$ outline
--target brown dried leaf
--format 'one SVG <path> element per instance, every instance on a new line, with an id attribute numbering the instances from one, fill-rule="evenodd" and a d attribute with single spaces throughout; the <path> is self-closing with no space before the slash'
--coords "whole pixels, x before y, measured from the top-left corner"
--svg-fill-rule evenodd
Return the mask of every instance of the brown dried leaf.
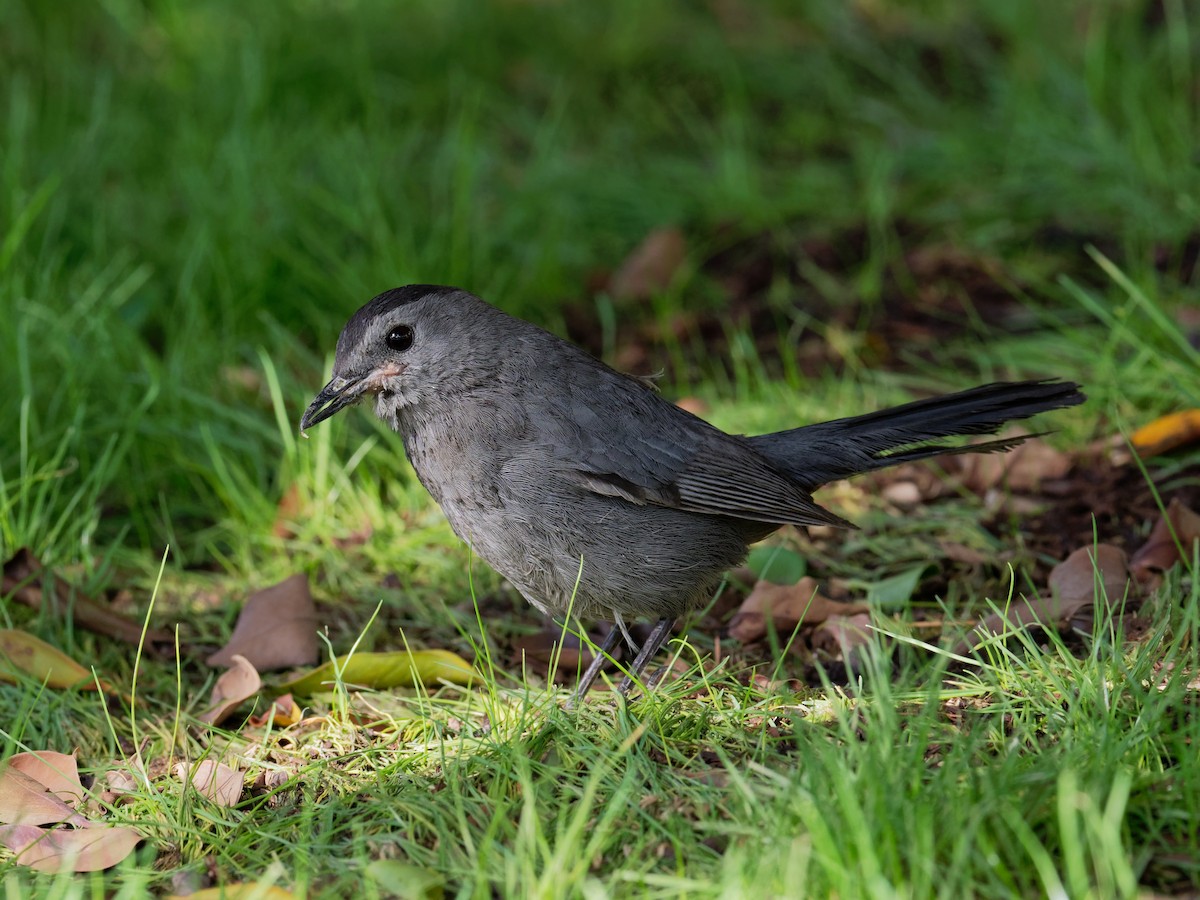
<path id="1" fill-rule="evenodd" d="M 866 613 L 859 613 L 851 616 L 833 615 L 817 626 L 812 637 L 812 642 L 815 649 L 821 649 L 832 654 L 836 651 L 847 663 L 852 662 L 858 648 L 869 643 L 871 639 L 870 615 Z"/>
<path id="2" fill-rule="evenodd" d="M 127 794 L 135 792 L 139 786 L 139 782 L 133 771 L 126 769 L 114 769 L 105 773 L 104 777 L 109 791 L 115 794 Z"/>
<path id="3" fill-rule="evenodd" d="M 242 655 L 233 655 L 231 668 L 221 675 L 214 686 L 210 701 L 209 709 L 200 716 L 200 720 L 208 724 L 216 725 L 225 719 L 235 707 L 258 692 L 262 685 L 261 678 L 252 664 Z"/>
<path id="4" fill-rule="evenodd" d="M 686 239 L 680 228 L 670 227 L 653 231 L 631 252 L 611 278 L 608 291 L 615 300 L 646 300 L 667 289 L 686 257 L 687 249 Z"/>
<path id="5" fill-rule="evenodd" d="M 85 629 L 132 644 L 138 644 L 142 638 L 143 627 L 141 623 L 125 618 L 107 606 L 73 589 L 69 603 L 59 596 L 56 583 L 46 586 L 41 564 L 28 548 L 21 548 L 4 565 L 0 594 L 12 596 L 16 601 L 37 610 L 46 607 L 56 616 L 64 617 L 69 614 L 74 622 Z M 146 630 L 147 645 L 172 644 L 174 639 L 171 633 L 162 629 L 151 628 Z"/>
<path id="6" fill-rule="evenodd" d="M 122 826 L 67 830 L 63 829 L 47 830 L 25 825 L 0 826 L 0 843 L 16 853 L 16 862 L 44 872 L 58 872 L 65 868 L 74 872 L 89 872 L 110 868 L 125 859 L 143 838 L 134 828 Z"/>
<path id="7" fill-rule="evenodd" d="M 947 472 L 954 473 L 958 471 L 963 457 L 945 457 L 940 462 L 940 468 L 918 463 L 908 463 L 876 473 L 870 477 L 879 492 L 896 505 L 904 509 L 910 508 L 914 494 L 920 502 L 938 499 L 953 489 L 952 483 L 946 476 Z"/>
<path id="8" fill-rule="evenodd" d="M 1144 583 L 1153 579 L 1180 561 L 1191 561 L 1196 542 L 1200 540 L 1200 516 L 1175 497 L 1170 502 L 1165 516 L 1160 517 L 1153 528 L 1145 544 L 1135 552 L 1130 563 L 1130 568 L 1139 581 Z"/>
<path id="9" fill-rule="evenodd" d="M 148 781 L 146 773 L 139 768 L 135 771 L 127 766 L 111 769 L 97 776 L 88 795 L 86 809 L 88 814 L 94 816 L 103 814 L 111 807 L 132 800 L 132 796 Z"/>
<path id="10" fill-rule="evenodd" d="M 73 807 L 77 807 L 86 793 L 79 779 L 76 756 L 50 751 L 18 753 L 8 759 L 8 766 L 36 780 L 59 799 Z"/>
<path id="11" fill-rule="evenodd" d="M 513 664 L 531 673 L 546 677 L 553 676 L 555 683 L 563 683 L 577 674 L 580 670 L 590 664 L 593 658 L 591 651 L 574 635 L 569 633 L 564 634 L 561 627 L 548 623 L 537 631 L 513 639 L 510 657 Z M 556 664 L 557 668 L 551 673 L 551 664 Z"/>
<path id="12" fill-rule="evenodd" d="M 256 779 L 255 786 L 267 791 L 273 791 L 285 786 L 296 774 L 285 769 L 270 769 L 262 772 Z"/>
<path id="13" fill-rule="evenodd" d="M 231 665 L 235 655 L 242 655 L 260 672 L 314 664 L 319 656 L 318 632 L 320 624 L 305 575 L 296 574 L 275 585 L 256 592 L 247 600 L 228 643 L 205 661 L 212 667 Z"/>
<path id="14" fill-rule="evenodd" d="M 948 540 L 940 540 L 937 545 L 947 559 L 973 566 L 982 565 L 988 561 L 989 557 L 979 550 L 956 541 Z"/>
<path id="15" fill-rule="evenodd" d="M 1027 627 L 1031 625 L 1063 626 L 1069 623 L 1081 625 L 1090 619 L 1097 604 L 1116 610 L 1124 600 L 1131 584 L 1127 558 L 1122 550 L 1109 543 L 1077 549 L 1052 570 L 1048 579 L 1049 596 L 1029 598 L 1023 597 L 1011 604 L 1006 615 L 994 614 L 982 620 L 970 636 L 958 645 L 955 652 L 968 652 L 992 635 L 999 633 L 1007 627 Z"/>
<path id="16" fill-rule="evenodd" d="M 1110 544 L 1100 544 L 1078 549 L 1051 571 L 1047 581 L 1054 598 L 1045 607 L 1056 621 L 1064 622 L 1075 616 L 1080 610 L 1100 604 L 1112 608 L 1118 607 L 1126 597 L 1129 584 L 1128 559 L 1124 551 Z"/>
<path id="17" fill-rule="evenodd" d="M 3 566 L 3 580 L 1 593 L 12 596 L 19 602 L 36 609 L 41 606 L 41 596 L 39 580 L 42 568 L 40 563 L 29 548 L 21 546 Z"/>
<path id="18" fill-rule="evenodd" d="M 881 494 L 883 498 L 902 510 L 907 511 L 914 509 L 924 501 L 920 487 L 914 480 L 901 480 L 889 483 L 882 489 Z"/>
<path id="19" fill-rule="evenodd" d="M 1066 477 L 1073 464 L 1072 458 L 1037 438 L 1032 438 L 1005 453 L 985 453 L 960 457 L 962 483 L 970 489 L 982 494 L 1001 485 L 1014 492 L 1029 493 L 1037 491 L 1042 481 Z"/>
<path id="20" fill-rule="evenodd" d="M 729 624 L 729 635 L 743 642 L 754 641 L 764 636 L 768 629 L 768 620 L 773 621 L 776 632 L 789 632 L 802 620 L 806 626 L 814 626 L 833 616 L 845 616 L 869 612 L 869 607 L 863 604 L 836 602 L 818 593 L 818 582 L 807 575 L 794 585 L 779 585 L 759 580 Z"/>
<path id="21" fill-rule="evenodd" d="M 240 800 L 243 788 L 243 777 L 241 773 L 230 767 L 212 760 L 202 760 L 191 770 L 186 762 L 175 765 L 175 773 L 186 785 L 189 781 L 198 793 L 220 806 L 231 807 Z"/>
<path id="22" fill-rule="evenodd" d="M 87 827 L 88 821 L 65 802 L 49 792 L 44 784 L 16 768 L 7 765 L 0 773 L 0 823 L 18 825 L 29 825 L 36 826 L 50 824 L 68 823 L 77 827 Z"/>

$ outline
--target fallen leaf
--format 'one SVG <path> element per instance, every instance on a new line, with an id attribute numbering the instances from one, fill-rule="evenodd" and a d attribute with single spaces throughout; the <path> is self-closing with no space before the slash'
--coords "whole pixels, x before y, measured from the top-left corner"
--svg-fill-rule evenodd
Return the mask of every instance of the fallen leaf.
<path id="1" fill-rule="evenodd" d="M 235 655 L 244 656 L 259 672 L 313 664 L 319 657 L 318 631 L 320 624 L 305 574 L 296 574 L 277 584 L 254 593 L 245 603 L 228 643 L 205 661 L 214 667 L 230 665 Z"/>
<path id="2" fill-rule="evenodd" d="M 686 238 L 680 229 L 672 227 L 652 231 L 629 255 L 613 275 L 609 283 L 609 293 L 616 300 L 648 300 L 669 287 L 676 273 L 686 258 L 687 250 Z"/>
<path id="3" fill-rule="evenodd" d="M 21 772 L 37 781 L 61 800 L 76 808 L 86 794 L 79 779 L 76 756 L 50 751 L 17 753 L 7 760 L 7 766 Z"/>
<path id="4" fill-rule="evenodd" d="M 964 275 L 971 276 L 981 273 L 986 274 L 990 281 L 1005 275 L 1004 264 L 999 259 L 947 242 L 923 244 L 905 253 L 905 261 L 911 273 L 920 280 L 939 278 L 962 280 Z"/>
<path id="5" fill-rule="evenodd" d="M 0 629 L 0 681 L 16 682 L 21 673 L 54 689 L 78 688 L 82 690 L 96 690 L 97 686 L 91 672 L 53 646 L 24 631 L 12 629 Z M 101 682 L 102 687 L 108 687 Z"/>
<path id="6" fill-rule="evenodd" d="M 435 871 L 393 859 L 380 859 L 373 861 L 366 866 L 366 873 L 371 880 L 388 895 L 406 900 L 441 900 L 444 895 L 445 876 Z"/>
<path id="7" fill-rule="evenodd" d="M 175 894 L 169 896 L 166 900 L 288 900 L 295 896 L 292 892 L 277 886 L 263 886 L 257 883 L 231 883 L 223 885 L 199 890 L 185 895 Z"/>
<path id="8" fill-rule="evenodd" d="M 67 823 L 79 827 L 87 827 L 89 821 L 57 796 L 49 791 L 44 784 L 14 767 L 7 766 L 0 771 L 0 823 L 15 825 L 26 825 L 37 826 L 51 824 Z"/>
<path id="9" fill-rule="evenodd" d="M 326 663 L 279 687 L 301 696 L 309 696 L 316 692 L 329 689 L 337 680 L 336 670 L 340 669 L 343 683 L 350 686 L 384 689 L 395 687 L 411 687 L 418 683 L 431 685 L 443 680 L 458 684 L 466 684 L 479 676 L 471 665 L 452 651 L 434 650 L 379 652 L 363 652 L 338 657 L 335 663 Z"/>
<path id="10" fill-rule="evenodd" d="M 1131 436 L 1131 442 L 1140 457 L 1145 459 L 1160 455 L 1180 447 L 1200 442 L 1200 409 L 1190 409 L 1161 417 L 1135 431 Z"/>
<path id="11" fill-rule="evenodd" d="M 175 773 L 185 784 L 190 783 L 197 792 L 221 807 L 231 807 L 240 800 L 243 788 L 243 777 L 241 773 L 230 767 L 212 760 L 201 760 L 193 769 L 183 762 L 176 764 Z"/>
<path id="12" fill-rule="evenodd" d="M 793 585 L 781 585 L 759 580 L 729 624 L 729 635 L 743 642 L 754 641 L 764 636 L 768 629 L 768 620 L 772 621 L 776 632 L 789 632 L 800 622 L 813 626 L 835 615 L 850 615 L 869 612 L 868 605 L 833 601 L 819 593 L 816 579 L 806 576 Z"/>
<path id="13" fill-rule="evenodd" d="M 85 629 L 135 645 L 141 643 L 143 635 L 143 624 L 124 617 L 103 604 L 73 589 L 70 601 L 65 601 L 59 595 L 56 581 L 47 584 L 41 564 L 28 548 L 21 548 L 4 565 L 0 593 L 34 609 L 45 607 L 55 616 L 64 617 L 69 614 L 72 621 Z M 174 638 L 171 632 L 161 629 L 149 628 L 144 631 L 147 646 L 173 645 Z"/>
<path id="14" fill-rule="evenodd" d="M 260 715 L 252 716 L 249 721 L 252 726 L 260 727 L 269 723 L 276 727 L 286 727 L 296 723 L 302 718 L 302 712 L 290 693 L 279 696 L 275 699 L 268 710 Z"/>
<path id="15" fill-rule="evenodd" d="M 283 769 L 275 769 L 262 772 L 256 780 L 255 784 L 268 791 L 273 791 L 282 787 L 292 780 L 295 774 Z"/>
<path id="16" fill-rule="evenodd" d="M 848 666 L 853 666 L 857 656 L 857 649 L 871 642 L 870 615 L 866 613 L 859 613 L 851 616 L 835 615 L 818 625 L 812 636 L 813 647 L 831 653 L 836 652 Z"/>
<path id="17" fill-rule="evenodd" d="M 1118 607 L 1126 597 L 1129 581 L 1128 559 L 1124 551 L 1110 544 L 1099 544 L 1077 549 L 1051 571 L 1047 583 L 1053 595 L 1046 607 L 1056 621 L 1067 621 L 1082 608 L 1100 604 L 1112 609 Z"/>
<path id="18" fill-rule="evenodd" d="M 259 691 L 262 685 L 261 678 L 252 664 L 244 656 L 234 654 L 231 667 L 218 678 L 210 698 L 209 708 L 199 716 L 200 720 L 211 725 L 218 724 L 226 718 L 234 708 Z"/>
<path id="19" fill-rule="evenodd" d="M 26 825 L 0 826 L 0 843 L 16 853 L 16 862 L 44 872 L 58 872 L 64 869 L 75 872 L 89 872 L 110 868 L 126 858 L 143 838 L 135 829 L 125 826 L 46 830 Z"/>
<path id="20" fill-rule="evenodd" d="M 937 467 L 918 463 L 907 463 L 867 476 L 874 489 L 899 508 L 908 509 L 915 505 L 940 498 L 953 489 L 952 481 L 945 475 L 960 473 L 964 457 L 951 456 L 942 458 Z"/>
<path id="21" fill-rule="evenodd" d="M 976 549 L 956 541 L 948 540 L 939 540 L 938 546 L 946 559 L 972 566 L 982 565 L 988 561 L 989 557 L 982 552 Z"/>
<path id="22" fill-rule="evenodd" d="M 126 769 L 114 769 L 105 773 L 104 777 L 109 791 L 118 794 L 127 794 L 135 792 L 139 786 L 139 781 L 135 773 Z M 145 777 L 143 772 L 143 782 Z"/>
<path id="23" fill-rule="evenodd" d="M 132 799 L 142 786 L 147 785 L 149 780 L 145 772 L 139 768 L 131 768 L 136 764 L 130 763 L 124 766 L 111 769 L 98 775 L 93 783 L 86 808 L 90 815 L 100 814 L 110 807 Z"/>
<path id="24" fill-rule="evenodd" d="M 985 453 L 962 456 L 959 461 L 962 483 L 972 491 L 982 494 L 1001 485 L 1016 493 L 1029 493 L 1037 491 L 1043 481 L 1064 478 L 1073 466 L 1073 458 L 1035 437 L 1027 440 L 1006 453 Z"/>
<path id="25" fill-rule="evenodd" d="M 924 501 L 920 487 L 914 480 L 901 480 L 889 483 L 882 489 L 881 494 L 884 499 L 905 511 L 913 510 Z"/>
<path id="26" fill-rule="evenodd" d="M 35 609 L 41 606 L 40 579 L 42 568 L 40 563 L 28 547 L 20 547 L 3 565 L 3 583 L 1 592 L 5 595 L 12 595 L 20 602 Z M 31 589 L 37 593 L 29 593 Z"/>
<path id="27" fill-rule="evenodd" d="M 1200 539 L 1200 516 L 1175 497 L 1170 501 L 1165 515 L 1159 518 L 1143 546 L 1135 552 L 1130 563 L 1130 568 L 1139 581 L 1144 583 L 1155 578 L 1180 561 L 1190 562 L 1195 552 L 1195 545 Z"/>
<path id="28" fill-rule="evenodd" d="M 1012 627 L 1023 628 L 1032 625 L 1083 627 L 1091 618 L 1096 604 L 1115 610 L 1125 600 L 1131 584 L 1127 558 L 1122 550 L 1110 544 L 1098 544 L 1077 549 L 1051 571 L 1048 580 L 1048 595 L 1031 598 L 1022 597 L 1012 603 L 1004 614 L 994 614 L 984 618 L 967 637 L 957 645 L 955 652 L 969 652 L 990 637 Z"/>
<path id="29" fill-rule="evenodd" d="M 511 658 L 514 665 L 526 667 L 526 671 L 553 678 L 556 683 L 563 683 L 565 679 L 574 677 L 579 670 L 589 665 L 593 658 L 592 654 L 575 635 L 563 633 L 562 628 L 551 623 L 547 623 L 536 632 L 517 637 L 513 640 Z M 551 667 L 554 663 L 558 667 L 551 673 Z"/>

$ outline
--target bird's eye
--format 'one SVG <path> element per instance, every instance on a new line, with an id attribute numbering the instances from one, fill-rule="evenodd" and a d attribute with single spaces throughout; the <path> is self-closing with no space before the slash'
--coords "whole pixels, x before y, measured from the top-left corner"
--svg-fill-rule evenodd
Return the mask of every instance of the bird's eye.
<path id="1" fill-rule="evenodd" d="M 391 329 L 385 338 L 385 342 L 390 349 L 397 352 L 402 352 L 407 350 L 412 346 L 414 338 L 414 331 L 412 327 L 405 325 L 400 325 Z"/>

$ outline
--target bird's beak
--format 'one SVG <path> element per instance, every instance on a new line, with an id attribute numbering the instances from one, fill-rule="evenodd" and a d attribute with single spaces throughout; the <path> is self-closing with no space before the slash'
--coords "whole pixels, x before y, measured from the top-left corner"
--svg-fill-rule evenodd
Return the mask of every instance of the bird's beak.
<path id="1" fill-rule="evenodd" d="M 357 402 L 362 396 L 369 384 L 370 377 L 355 377 L 335 376 L 318 394 L 303 414 L 300 424 L 301 435 L 309 428 L 331 417 L 344 408 Z"/>

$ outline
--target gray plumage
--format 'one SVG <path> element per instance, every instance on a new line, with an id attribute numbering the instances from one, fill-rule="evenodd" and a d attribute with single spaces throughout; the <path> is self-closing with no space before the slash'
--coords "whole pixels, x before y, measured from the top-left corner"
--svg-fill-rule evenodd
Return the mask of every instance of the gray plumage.
<path id="1" fill-rule="evenodd" d="M 928 443 L 951 436 L 993 433 L 1007 421 L 1084 401 L 1075 383 L 1038 381 L 991 385 L 861 416 L 749 438 L 727 434 L 662 398 L 643 382 L 615 371 L 573 345 L 455 288 L 414 284 L 379 295 L 354 314 L 338 340 L 333 377 L 302 417 L 302 431 L 364 397 L 373 396 L 376 414 L 401 435 L 412 466 L 459 536 L 538 608 L 559 618 L 570 612 L 582 618 L 673 618 L 708 600 L 727 569 L 744 559 L 749 545 L 784 524 L 853 526 L 815 503 L 810 492 L 824 483 L 892 464 L 957 450 Z M 969 449 L 1006 449 L 1019 442 L 1005 439 Z"/>

